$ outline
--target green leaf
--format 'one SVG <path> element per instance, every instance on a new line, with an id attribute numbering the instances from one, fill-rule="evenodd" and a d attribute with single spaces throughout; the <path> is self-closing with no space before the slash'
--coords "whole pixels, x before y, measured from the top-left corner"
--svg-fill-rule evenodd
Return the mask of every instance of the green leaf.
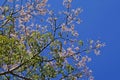
<path id="1" fill-rule="evenodd" d="M 82 44 L 84 44 L 82 40 L 79 40 L 79 45 L 82 46 L 84 45 Z"/>
<path id="2" fill-rule="evenodd" d="M 75 69 L 71 66 L 73 65 L 67 64 L 66 63 L 66 68 L 68 72 L 69 73 L 73 71 Z"/>

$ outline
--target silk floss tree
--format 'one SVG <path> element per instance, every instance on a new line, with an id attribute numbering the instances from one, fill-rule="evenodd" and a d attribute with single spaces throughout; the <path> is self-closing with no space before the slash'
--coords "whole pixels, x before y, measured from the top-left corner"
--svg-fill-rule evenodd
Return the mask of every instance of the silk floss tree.
<path id="1" fill-rule="evenodd" d="M 91 57 L 86 53 L 91 53 L 92 50 L 97 55 L 101 54 L 100 53 L 100 48 L 104 46 L 104 43 L 103 43 L 98 40 L 97 41 L 91 40 L 87 40 L 86 42 L 80 39 L 79 34 L 76 29 L 78 29 L 76 25 L 81 23 L 81 18 L 80 20 L 79 15 L 82 11 L 83 10 L 80 8 L 72 9 L 72 5 L 70 4 L 74 1 L 70 0 L 63 0 L 63 7 L 64 9 L 57 13 L 56 14 L 55 10 L 50 10 L 52 6 L 51 7 L 47 4 L 47 0 L 3 0 L 1 5 L 0 6 L 0 79 L 5 80 L 56 80 L 54 79 L 61 80 L 76 80 L 83 79 L 94 80 L 94 78 L 92 75 L 92 70 L 88 67 L 87 63 L 91 62 Z"/>

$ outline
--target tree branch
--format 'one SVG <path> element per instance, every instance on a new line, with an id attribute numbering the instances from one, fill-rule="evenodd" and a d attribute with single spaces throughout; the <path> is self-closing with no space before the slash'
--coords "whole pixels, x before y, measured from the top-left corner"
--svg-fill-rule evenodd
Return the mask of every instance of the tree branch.
<path id="1" fill-rule="evenodd" d="M 17 77 L 21 78 L 25 80 L 32 80 L 32 79 L 24 77 L 25 76 L 21 76 L 12 72 L 11 73 L 11 74 Z"/>

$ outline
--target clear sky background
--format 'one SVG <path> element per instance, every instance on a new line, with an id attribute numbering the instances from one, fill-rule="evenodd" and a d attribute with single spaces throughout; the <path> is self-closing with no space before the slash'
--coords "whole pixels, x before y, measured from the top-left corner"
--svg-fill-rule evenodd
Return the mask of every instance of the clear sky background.
<path id="1" fill-rule="evenodd" d="M 93 57 L 93 61 L 90 64 L 91 69 L 92 67 L 94 78 L 95 76 L 95 80 L 120 80 L 120 0 L 74 0 L 73 6 L 75 7 L 79 7 L 80 6 L 83 10 L 82 14 L 80 16 L 83 21 L 79 26 L 78 30 L 80 34 L 82 40 L 83 39 L 95 39 L 95 40 L 99 39 L 104 42 L 106 43 L 106 47 L 104 47 L 101 51 L 101 55 L 96 57 L 95 56 L 91 56 Z M 60 9 L 61 3 L 62 0 L 49 0 L 49 2 L 51 5 L 52 8 L 53 6 L 56 10 Z"/>

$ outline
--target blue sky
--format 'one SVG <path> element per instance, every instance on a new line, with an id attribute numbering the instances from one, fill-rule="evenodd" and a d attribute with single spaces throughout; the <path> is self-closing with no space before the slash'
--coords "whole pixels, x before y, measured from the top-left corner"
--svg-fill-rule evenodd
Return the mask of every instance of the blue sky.
<path id="1" fill-rule="evenodd" d="M 83 21 L 83 23 L 81 23 L 79 30 L 81 34 L 81 37 L 84 38 L 88 39 L 90 38 L 95 39 L 99 39 L 104 42 L 106 43 L 106 47 L 103 48 L 101 52 L 102 52 L 100 56 L 96 57 L 95 56 L 92 63 L 91 61 L 91 64 L 94 76 L 95 76 L 95 80 L 120 80 L 120 47 L 119 48 L 120 40 L 120 21 L 120 1 L 118 0 L 76 0 L 75 5 L 78 5 L 82 7 L 84 11 L 83 12 L 80 16 Z"/>
<path id="2" fill-rule="evenodd" d="M 106 44 L 106 48 L 105 46 L 102 50 L 101 56 L 95 57 L 91 65 L 92 66 L 94 75 L 96 80 L 120 80 L 120 62 L 120 46 L 119 48 L 120 40 L 120 35 L 119 37 L 120 31 L 120 26 L 119 22 L 120 16 L 120 1 L 118 0 L 79 0 L 78 2 L 81 4 L 76 4 L 83 7 L 84 11 L 81 16 L 84 21 L 81 25 L 82 29 L 83 30 L 80 30 L 86 38 L 92 38 L 96 39 L 96 38 L 101 40 L 105 42 Z"/>
<path id="3" fill-rule="evenodd" d="M 96 57 L 97 56 L 91 56 L 93 57 L 93 61 L 90 64 L 91 69 L 92 67 L 94 78 L 95 76 L 95 80 L 120 80 L 120 46 L 119 48 L 120 42 L 120 22 L 120 1 L 118 0 L 74 0 L 73 6 L 75 7 L 79 7 L 80 6 L 83 10 L 82 14 L 80 16 L 83 21 L 78 27 L 79 27 L 78 30 L 80 34 L 82 40 L 83 39 L 99 39 L 104 42 L 106 43 L 106 47 L 102 48 L 101 53 L 101 55 Z M 49 0 L 50 4 L 52 3 L 51 7 L 55 7 L 56 11 L 57 10 L 59 9 L 61 5 L 59 1 L 57 0 Z"/>

